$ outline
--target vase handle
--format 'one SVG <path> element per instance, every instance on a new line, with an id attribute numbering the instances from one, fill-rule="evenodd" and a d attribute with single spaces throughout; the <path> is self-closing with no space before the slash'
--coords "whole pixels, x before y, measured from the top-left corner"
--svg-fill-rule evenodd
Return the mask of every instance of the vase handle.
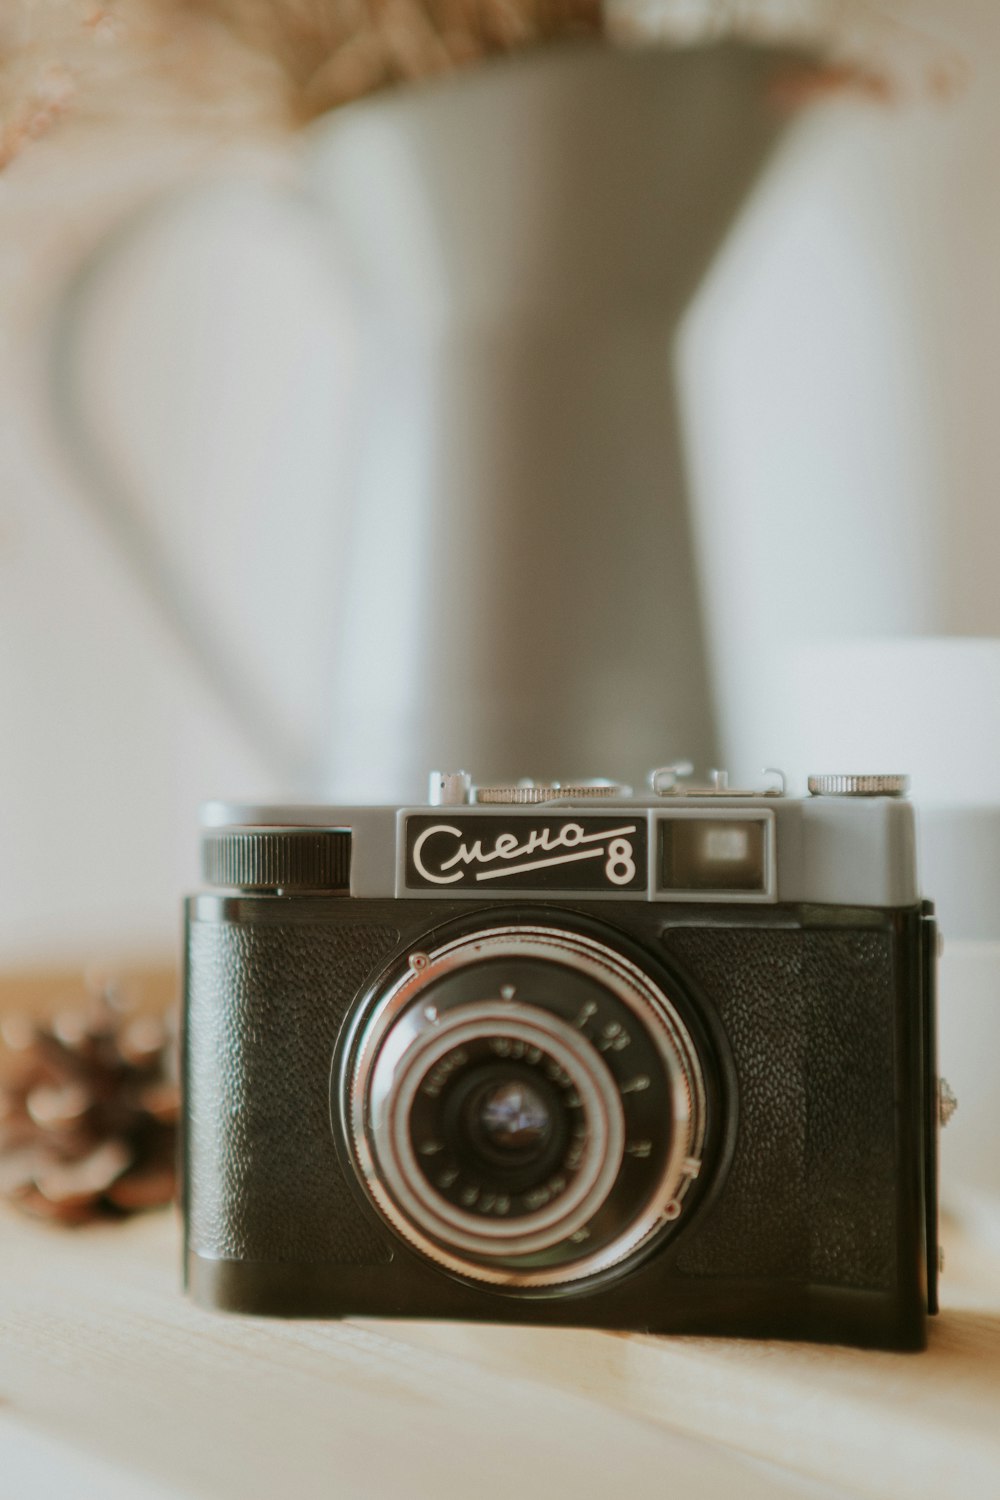
<path id="1" fill-rule="evenodd" d="M 60 294 L 50 323 L 45 369 L 48 409 L 55 440 L 78 482 L 79 491 L 189 663 L 241 735 L 252 746 L 276 785 L 305 788 L 314 783 L 315 750 L 278 709 L 254 669 L 251 654 L 234 649 L 212 612 L 209 599 L 171 558 L 145 516 L 136 487 L 131 483 L 87 406 L 84 352 L 88 320 L 96 304 L 98 291 L 142 238 L 166 224 L 200 190 L 182 189 L 129 214 L 78 264 Z M 271 189 L 288 197 L 300 213 L 305 199 L 291 188 Z"/>

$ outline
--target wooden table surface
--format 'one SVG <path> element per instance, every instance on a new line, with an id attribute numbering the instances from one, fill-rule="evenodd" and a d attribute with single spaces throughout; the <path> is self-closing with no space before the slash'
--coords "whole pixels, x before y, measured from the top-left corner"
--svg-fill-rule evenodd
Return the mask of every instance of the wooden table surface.
<path id="1" fill-rule="evenodd" d="M 0 1213 L 0 1494 L 13 1500 L 168 1500 L 397 1496 L 525 1497 L 684 1496 L 684 1500 L 854 1496 L 938 1500 L 1000 1497 L 1000 1253 L 950 1232 L 944 1312 L 934 1325 L 930 1351 L 917 1357 L 774 1343 L 400 1322 L 292 1323 L 209 1314 L 188 1303 L 178 1287 L 179 1229 L 172 1212 L 73 1232 L 36 1224 Z"/>

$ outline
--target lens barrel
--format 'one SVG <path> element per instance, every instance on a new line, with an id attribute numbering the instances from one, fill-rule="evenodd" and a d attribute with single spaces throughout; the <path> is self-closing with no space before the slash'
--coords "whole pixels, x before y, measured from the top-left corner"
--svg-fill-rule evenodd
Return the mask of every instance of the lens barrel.
<path id="1" fill-rule="evenodd" d="M 595 1275 L 635 1253 L 681 1213 L 684 1198 L 700 1168 L 705 1126 L 705 1084 L 694 1041 L 662 987 L 621 952 L 588 936 L 558 927 L 493 927 L 411 956 L 407 970 L 369 1000 L 342 1077 L 343 1111 L 355 1167 L 370 1198 L 394 1231 L 416 1249 L 459 1275 L 516 1289 L 553 1287 Z"/>

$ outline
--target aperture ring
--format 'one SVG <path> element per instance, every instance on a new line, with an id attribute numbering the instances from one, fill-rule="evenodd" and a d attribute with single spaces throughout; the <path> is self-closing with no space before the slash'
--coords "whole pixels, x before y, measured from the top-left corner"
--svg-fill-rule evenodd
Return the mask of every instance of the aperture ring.
<path id="1" fill-rule="evenodd" d="M 603 1205 L 621 1165 L 625 1132 L 623 1113 L 611 1076 L 598 1056 L 586 1060 L 575 1047 L 571 1029 L 555 1017 L 531 1007 L 489 1001 L 460 1008 L 449 1024 L 424 1020 L 422 1037 L 408 1048 L 397 1067 L 383 1057 L 376 1063 L 371 1084 L 372 1135 L 377 1162 L 393 1194 L 413 1220 L 456 1247 L 484 1257 L 532 1254 L 574 1234 Z M 434 1065 L 456 1047 L 484 1036 L 512 1038 L 539 1048 L 572 1078 L 587 1118 L 589 1138 L 574 1186 L 542 1213 L 533 1214 L 527 1227 L 515 1220 L 487 1221 L 452 1207 L 429 1187 L 423 1191 L 423 1176 L 409 1137 L 410 1113 L 416 1093 Z"/>

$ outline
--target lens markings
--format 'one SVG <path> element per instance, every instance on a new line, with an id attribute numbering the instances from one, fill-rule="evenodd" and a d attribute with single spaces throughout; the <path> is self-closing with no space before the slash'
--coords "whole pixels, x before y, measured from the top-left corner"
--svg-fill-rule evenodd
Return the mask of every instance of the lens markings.
<path id="1" fill-rule="evenodd" d="M 516 1193 L 500 1193 L 480 1179 L 469 1161 L 458 1158 L 454 1150 L 435 1135 L 413 1143 L 417 1158 L 428 1159 L 445 1152 L 444 1162 L 438 1161 L 436 1173 L 427 1172 L 429 1181 L 465 1210 L 483 1218 L 537 1212 L 563 1195 L 584 1165 L 590 1135 L 586 1119 L 582 1118 L 583 1102 L 571 1075 L 539 1046 L 516 1036 L 501 1035 L 482 1040 L 488 1053 L 503 1063 L 538 1074 L 557 1089 L 562 1109 L 567 1112 L 568 1134 L 557 1173 Z M 462 1069 L 477 1066 L 474 1054 L 464 1044 L 438 1060 L 421 1085 L 419 1094 L 448 1108 L 446 1101 L 453 1087 L 462 1088 Z M 469 1102 L 474 1111 L 488 1111 L 496 1092 L 515 1085 L 501 1082 L 481 1098 L 473 1091 Z M 485 1127 L 487 1140 L 498 1150 L 488 1118 L 474 1115 Z M 514 1158 L 508 1166 L 498 1160 L 492 1163 L 494 1170 L 517 1170 L 521 1164 Z M 534 1090 L 523 1072 L 521 1086 Z"/>
<path id="2" fill-rule="evenodd" d="M 644 1091 L 650 1087 L 651 1081 L 647 1075 L 637 1075 L 636 1077 L 621 1085 L 619 1090 L 622 1095 Z"/>
<path id="3" fill-rule="evenodd" d="M 609 1022 L 602 1027 L 601 1034 L 594 1044 L 599 1052 L 604 1053 L 611 1051 L 620 1052 L 631 1044 L 631 1037 L 618 1022 Z"/>
<path id="4" fill-rule="evenodd" d="M 421 1085 L 422 1092 L 433 1098 L 439 1097 L 451 1074 L 463 1066 L 468 1060 L 468 1054 L 462 1049 L 457 1049 L 453 1052 L 448 1054 L 437 1063 Z"/>

